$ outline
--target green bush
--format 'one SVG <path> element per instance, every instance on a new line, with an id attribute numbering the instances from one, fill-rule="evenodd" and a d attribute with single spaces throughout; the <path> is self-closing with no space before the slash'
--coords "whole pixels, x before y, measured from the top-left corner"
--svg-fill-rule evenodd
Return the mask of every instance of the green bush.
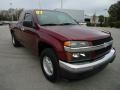
<path id="1" fill-rule="evenodd" d="M 95 25 L 91 23 L 87 23 L 87 26 L 93 26 Z"/>
<path id="2" fill-rule="evenodd" d="M 105 27 L 109 27 L 109 24 L 107 23 L 105 23 L 101 26 Z"/>
<path id="3" fill-rule="evenodd" d="M 103 25 L 99 24 L 96 24 L 97 27 L 108 27 L 110 25 L 106 23 L 101 24 Z M 95 26 L 95 25 L 91 23 L 87 23 L 87 26 Z"/>
<path id="4" fill-rule="evenodd" d="M 118 28 L 120 28 L 120 21 L 119 21 L 115 23 L 115 27 Z"/>
<path id="5" fill-rule="evenodd" d="M 118 22 L 113 22 L 109 23 L 110 27 L 113 27 L 120 28 L 120 21 L 116 21 Z"/>
<path id="6" fill-rule="evenodd" d="M 118 21 L 116 22 L 104 23 L 102 25 L 98 24 L 96 24 L 97 27 L 110 27 L 108 26 L 113 27 L 120 28 L 120 21 Z M 94 24 L 90 23 L 87 23 L 87 26 L 96 26 Z"/>

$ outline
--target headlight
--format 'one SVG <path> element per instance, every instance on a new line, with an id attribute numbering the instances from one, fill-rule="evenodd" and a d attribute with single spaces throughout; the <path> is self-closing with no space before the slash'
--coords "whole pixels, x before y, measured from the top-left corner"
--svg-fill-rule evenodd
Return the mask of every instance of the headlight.
<path id="1" fill-rule="evenodd" d="M 84 47 L 89 46 L 89 42 L 83 41 L 66 41 L 65 43 L 64 41 L 64 46 L 73 48 Z"/>
<path id="2" fill-rule="evenodd" d="M 87 60 L 91 57 L 90 56 L 89 52 L 80 51 L 80 52 L 76 50 L 79 49 L 84 48 L 90 46 L 91 45 L 90 42 L 84 41 L 67 41 L 65 42 L 64 43 L 64 50 L 65 48 L 67 58 L 69 62 L 79 61 L 77 60 L 82 61 Z"/>
<path id="3" fill-rule="evenodd" d="M 91 59 L 92 55 L 90 52 L 84 52 L 80 53 L 78 52 L 74 53 L 70 52 L 67 52 L 65 53 L 67 58 L 68 62 L 74 62 L 81 61 L 79 62 L 86 61 L 87 61 Z"/>

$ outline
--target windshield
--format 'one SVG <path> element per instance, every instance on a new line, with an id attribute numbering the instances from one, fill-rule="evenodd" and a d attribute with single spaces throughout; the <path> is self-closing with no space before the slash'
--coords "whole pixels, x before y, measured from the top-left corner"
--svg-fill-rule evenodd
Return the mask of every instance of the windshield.
<path id="1" fill-rule="evenodd" d="M 78 23 L 71 17 L 67 14 L 62 12 L 54 11 L 44 11 L 40 14 L 37 14 L 38 19 L 41 26 L 48 26 L 61 25 L 74 25 Z"/>

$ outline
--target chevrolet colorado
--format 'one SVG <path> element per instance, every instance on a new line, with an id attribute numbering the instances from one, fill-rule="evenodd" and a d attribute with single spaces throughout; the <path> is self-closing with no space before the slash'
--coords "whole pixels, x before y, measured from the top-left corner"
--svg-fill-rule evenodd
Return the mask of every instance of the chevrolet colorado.
<path id="1" fill-rule="evenodd" d="M 115 54 L 115 50 L 112 46 L 113 42 L 113 38 L 112 38 L 110 33 L 108 32 L 101 31 L 89 29 L 89 30 L 81 27 L 74 19 L 65 13 L 57 11 L 47 10 L 26 10 L 28 11 L 23 11 L 20 16 L 19 21 L 15 24 L 10 24 L 10 30 L 12 38 L 12 42 L 15 47 L 18 47 L 22 45 L 27 48 L 31 50 L 35 55 L 39 55 L 40 57 L 41 67 L 43 72 L 45 76 L 48 80 L 53 82 L 57 81 L 60 76 L 64 77 L 64 76 L 73 78 L 73 76 L 77 76 L 78 74 L 86 72 L 95 70 L 100 67 L 105 66 L 106 66 L 113 61 L 116 55 Z"/>

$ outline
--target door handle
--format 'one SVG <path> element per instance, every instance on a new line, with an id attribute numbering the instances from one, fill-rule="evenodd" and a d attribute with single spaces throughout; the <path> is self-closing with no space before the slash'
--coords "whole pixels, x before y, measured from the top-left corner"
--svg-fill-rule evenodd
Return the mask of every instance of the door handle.
<path id="1" fill-rule="evenodd" d="M 25 30 L 24 27 L 19 28 L 23 31 Z"/>

